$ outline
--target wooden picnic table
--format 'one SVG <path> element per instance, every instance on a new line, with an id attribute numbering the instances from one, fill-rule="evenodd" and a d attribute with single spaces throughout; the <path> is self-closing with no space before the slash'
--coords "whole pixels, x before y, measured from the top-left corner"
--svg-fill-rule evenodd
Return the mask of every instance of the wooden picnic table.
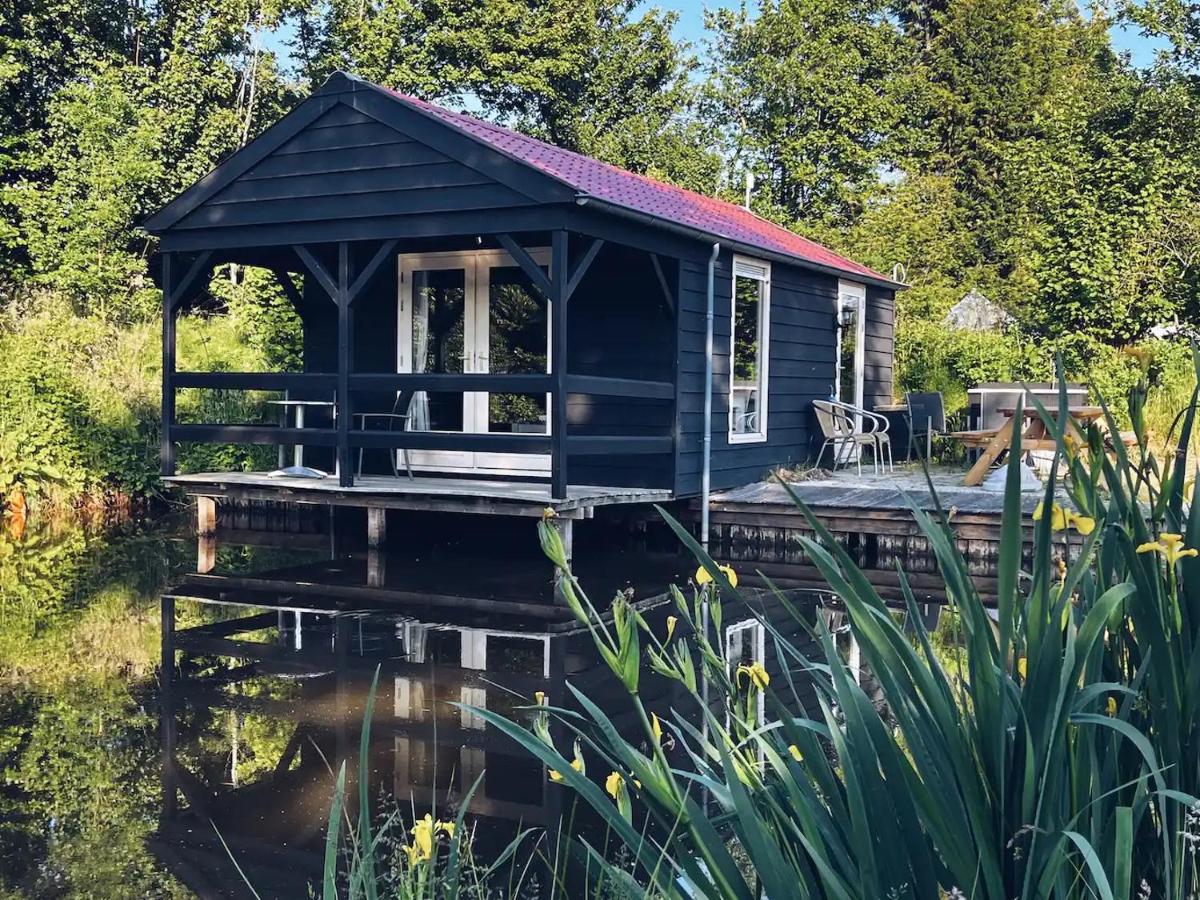
<path id="1" fill-rule="evenodd" d="M 1011 445 L 1015 420 L 1015 407 L 1001 407 L 997 411 L 1007 417 L 1005 423 L 997 428 L 966 432 L 957 432 L 950 435 L 971 446 L 982 447 L 981 454 L 964 478 L 964 485 L 975 486 L 982 482 L 991 466 Z M 1055 450 L 1058 442 L 1046 431 L 1045 423 L 1036 408 L 1023 408 L 1022 413 L 1023 425 L 1021 450 Z M 1084 445 L 1083 428 L 1105 415 L 1103 409 L 1097 406 L 1070 406 L 1067 411 L 1070 421 L 1070 427 L 1080 445 Z M 1047 407 L 1047 412 L 1051 418 L 1057 418 L 1059 409 Z"/>

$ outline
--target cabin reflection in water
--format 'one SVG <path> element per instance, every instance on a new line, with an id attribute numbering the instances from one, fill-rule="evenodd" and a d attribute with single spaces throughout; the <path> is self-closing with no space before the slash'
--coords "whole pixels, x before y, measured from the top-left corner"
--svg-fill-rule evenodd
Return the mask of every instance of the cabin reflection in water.
<path id="1" fill-rule="evenodd" d="M 164 809 L 154 844 L 155 853 L 202 898 L 251 896 L 216 835 L 216 829 L 261 897 L 303 897 L 321 875 L 324 836 L 336 770 L 346 764 L 349 814 L 357 816 L 359 741 L 372 678 L 380 668 L 369 750 L 368 792 L 377 816 L 397 809 L 408 823 L 416 815 L 455 816 L 476 779 L 481 779 L 467 809 L 481 859 L 502 849 L 520 827 L 544 827 L 552 835 L 573 802 L 572 792 L 548 781 L 542 766 L 467 707 L 485 708 L 526 723 L 535 692 L 543 690 L 555 705 L 571 705 L 568 683 L 599 703 L 619 729 L 638 742 L 641 736 L 631 703 L 596 654 L 591 638 L 560 604 L 507 602 L 492 595 L 446 604 L 446 595 L 365 587 L 362 561 L 328 560 L 323 563 L 255 574 L 190 576 L 163 598 L 163 655 L 163 690 Z M 731 665 L 761 659 L 781 687 L 786 684 L 770 630 L 744 607 L 727 602 L 722 619 L 723 642 Z M 667 723 L 676 712 L 696 718 L 679 685 L 644 672 L 641 699 Z M 815 661 L 822 655 L 782 604 L 761 593 L 755 601 L 766 621 Z M 692 563 L 682 557 L 646 556 L 642 582 L 685 584 Z M 842 616 L 824 606 L 819 592 L 790 592 L 793 604 L 837 630 Z M 650 627 L 662 634 L 673 604 L 662 594 L 637 602 Z M 793 664 L 800 704 L 817 711 L 811 687 Z M 843 631 L 838 640 L 853 668 L 858 663 Z M 688 763 L 682 746 L 669 754 L 680 767 Z M 570 737 L 557 733 L 556 744 L 569 754 Z M 603 769 L 603 761 L 588 759 L 589 772 Z"/>
<path id="2" fill-rule="evenodd" d="M 554 704 L 567 704 L 566 680 L 615 711 L 618 728 L 633 724 L 618 686 L 596 658 L 590 636 L 564 617 L 552 622 L 490 611 L 487 626 L 456 623 L 442 610 L 436 622 L 398 611 L 332 610 L 317 597 L 281 598 L 273 605 L 257 593 L 250 602 L 173 594 L 163 598 L 164 660 L 174 653 L 177 667 L 163 666 L 164 810 L 154 850 L 200 896 L 248 896 L 217 837 L 214 825 L 261 896 L 300 897 L 319 879 L 324 837 L 336 769 L 346 762 L 349 814 L 356 815 L 359 742 L 372 677 L 379 666 L 367 775 L 375 816 L 397 809 L 410 824 L 413 811 L 453 818 L 476 779 L 482 777 L 467 810 L 476 828 L 476 849 L 483 857 L 501 850 L 519 826 L 556 828 L 567 792 L 547 781 L 543 766 L 465 707 L 486 708 L 525 722 L 536 691 L 544 691 Z M 679 705 L 672 686 L 659 680 L 650 684 L 651 697 L 664 709 Z M 659 622 L 666 613 L 661 598 L 641 604 L 647 615 Z"/>

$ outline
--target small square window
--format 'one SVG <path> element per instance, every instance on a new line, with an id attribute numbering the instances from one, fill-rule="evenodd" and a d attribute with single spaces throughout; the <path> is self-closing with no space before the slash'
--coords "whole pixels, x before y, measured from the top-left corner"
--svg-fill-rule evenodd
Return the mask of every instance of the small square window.
<path id="1" fill-rule="evenodd" d="M 765 441 L 767 431 L 767 411 L 769 362 L 770 284 L 770 265 L 763 262 L 735 257 L 733 273 L 733 291 L 731 315 L 731 371 L 729 405 L 729 438 L 731 442 Z"/>

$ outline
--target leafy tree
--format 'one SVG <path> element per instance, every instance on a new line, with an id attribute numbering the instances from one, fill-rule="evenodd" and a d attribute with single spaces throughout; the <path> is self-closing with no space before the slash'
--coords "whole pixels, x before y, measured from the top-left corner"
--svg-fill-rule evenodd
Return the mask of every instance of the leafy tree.
<path id="1" fill-rule="evenodd" d="M 639 171 L 656 174 L 691 186 L 712 188 L 718 166 L 700 132 L 687 116 L 692 91 L 687 78 L 696 65 L 693 56 L 670 36 L 677 16 L 652 9 L 635 16 L 636 0 L 516 0 L 510 3 L 476 3 L 469 0 L 324 0 L 307 9 L 300 19 L 296 47 L 309 80 L 316 84 L 335 69 L 346 69 L 378 83 L 425 98 L 463 105 L 559 145 Z"/>
<path id="2" fill-rule="evenodd" d="M 729 168 L 754 174 L 754 207 L 768 217 L 809 227 L 822 225 L 849 226 L 861 215 L 868 201 L 882 190 L 880 174 L 896 164 L 907 132 L 909 101 L 913 85 L 910 48 L 883 3 L 858 0 L 781 0 L 763 5 L 756 18 L 744 7 L 738 11 L 721 9 L 708 13 L 708 24 L 714 33 L 706 105 L 708 118 L 718 132 Z"/>
<path id="3" fill-rule="evenodd" d="M 28 141 L 23 175 L 0 190 L 0 199 L 16 212 L 5 233 L 29 262 L 34 280 L 72 298 L 81 312 L 95 312 L 119 321 L 146 317 L 154 311 L 158 294 L 148 279 L 147 263 L 154 246 L 137 227 L 143 219 L 280 114 L 292 99 L 271 56 L 254 47 L 254 31 L 268 13 L 261 6 L 240 0 L 219 4 L 190 1 L 165 7 L 122 46 L 96 47 L 96 56 L 51 96 L 46 105 L 45 124 Z"/>

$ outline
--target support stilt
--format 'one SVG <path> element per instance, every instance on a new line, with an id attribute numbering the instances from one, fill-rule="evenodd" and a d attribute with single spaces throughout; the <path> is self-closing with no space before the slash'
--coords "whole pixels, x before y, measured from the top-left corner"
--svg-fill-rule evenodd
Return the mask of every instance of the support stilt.
<path id="1" fill-rule="evenodd" d="M 196 497 L 196 532 L 198 536 L 207 536 L 215 534 L 217 526 L 217 509 L 215 497 Z"/>
<path id="2" fill-rule="evenodd" d="M 386 542 L 386 512 L 385 508 L 367 507 L 367 516 L 368 547 L 375 549 L 383 547 Z"/>
<path id="3" fill-rule="evenodd" d="M 217 543 L 214 534 L 200 534 L 197 540 L 197 559 L 196 570 L 198 574 L 208 574 L 215 568 L 215 559 Z"/>
<path id="4" fill-rule="evenodd" d="M 386 582 L 386 556 L 378 547 L 369 547 L 367 557 L 367 586 L 372 587 L 384 587 Z"/>

